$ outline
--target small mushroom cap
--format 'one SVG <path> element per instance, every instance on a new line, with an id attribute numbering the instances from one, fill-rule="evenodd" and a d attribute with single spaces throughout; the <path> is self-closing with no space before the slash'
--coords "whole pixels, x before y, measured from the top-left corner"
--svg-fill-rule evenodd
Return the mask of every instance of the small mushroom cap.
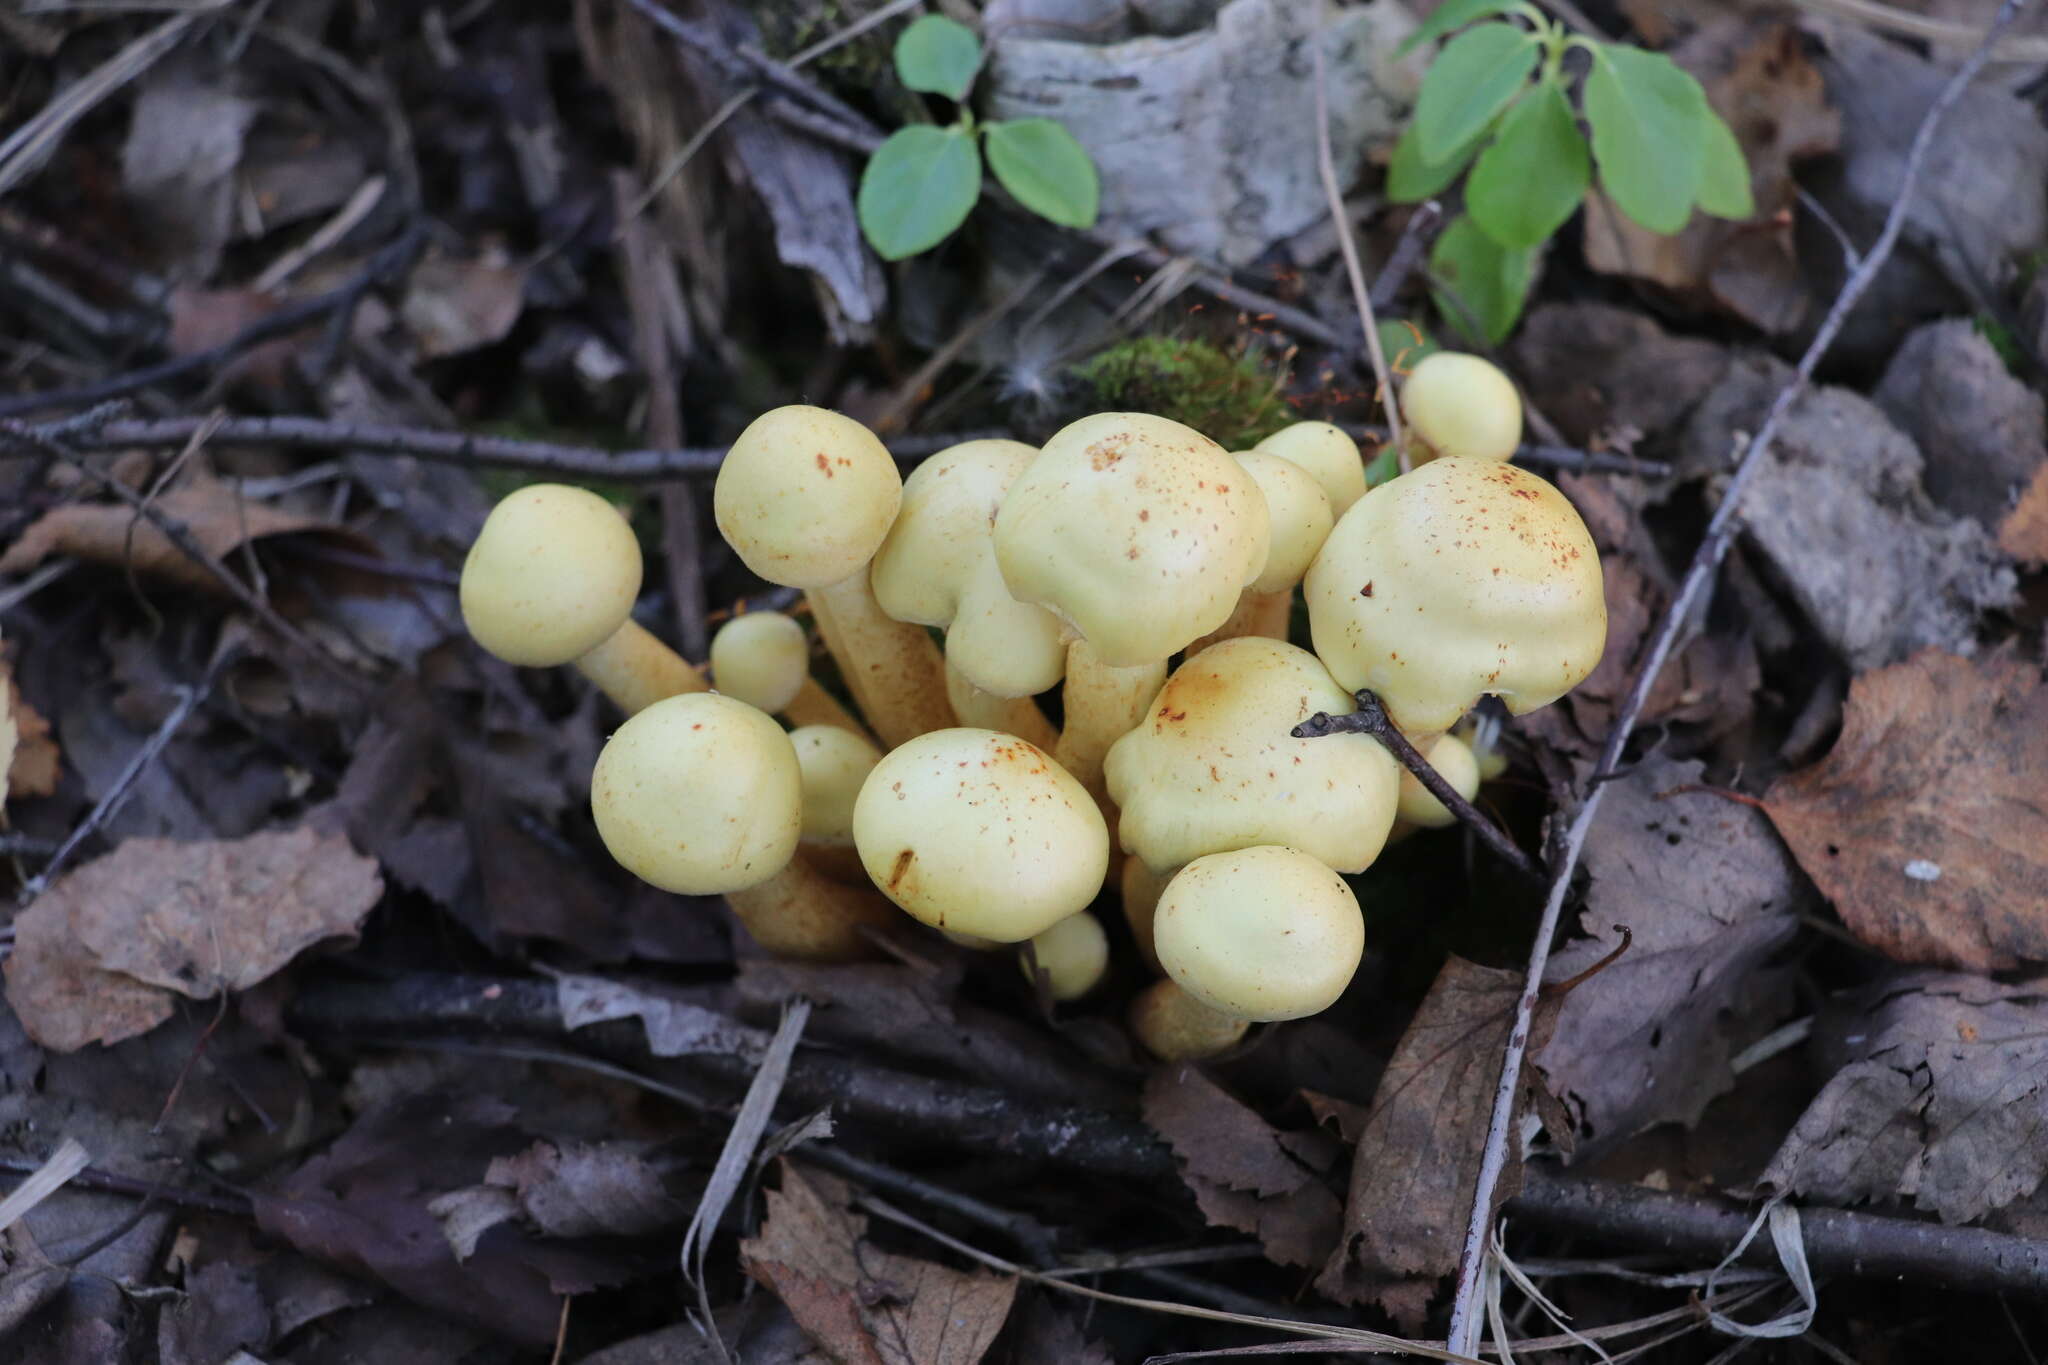
<path id="1" fill-rule="evenodd" d="M 1041 750 L 1013 736 L 990 730 L 955 728 L 919 735 L 886 756 L 869 774 L 854 808 L 854 835 L 861 859 L 874 883 L 907 913 L 929 925 L 999 942 L 1018 942 L 1085 908 L 1102 888 L 1108 863 L 1108 833 L 1103 817 L 1085 788 Z"/>
<path id="2" fill-rule="evenodd" d="M 1268 554 L 1262 570 L 1251 586 L 1254 591 L 1267 594 L 1285 592 L 1298 584 L 1332 528 L 1335 520 L 1329 497 L 1319 483 L 1302 467 L 1279 455 L 1254 450 L 1236 457 L 1258 483 L 1267 505 L 1270 533 Z"/>
<path id="3" fill-rule="evenodd" d="M 1312 421 L 1293 424 L 1257 443 L 1253 450 L 1283 457 L 1308 472 L 1326 492 L 1334 516 L 1340 517 L 1366 492 L 1365 463 L 1356 442 L 1343 430 L 1328 422 Z"/>
<path id="4" fill-rule="evenodd" d="M 1510 459 L 1521 442 L 1523 423 L 1522 403 L 1514 385 L 1500 369 L 1481 356 L 1439 350 L 1416 364 L 1402 386 L 1402 411 L 1414 436 L 1426 446 L 1431 457 L 1469 457 L 1504 461 Z"/>
<path id="5" fill-rule="evenodd" d="M 1119 836 L 1123 847 L 1160 873 L 1209 854 L 1257 845 L 1285 843 L 1345 871 L 1361 871 L 1376 859 L 1394 822 L 1400 767 L 1378 742 L 1361 733 L 1295 740 L 1288 731 L 1317 711 L 1346 715 L 1356 707 L 1313 654 L 1283 642 L 1260 637 L 1242 637 L 1219 643 L 1186 660 L 1161 689 L 1143 722 L 1111 746 L 1104 767 L 1109 793 L 1120 809 Z"/>
<path id="6" fill-rule="evenodd" d="M 602 749 L 592 774 L 591 801 L 597 829 L 611 855 L 628 871 L 663 890 L 687 894 L 721 894 L 762 884 L 787 865 L 794 853 L 801 825 L 801 775 L 792 743 L 772 717 L 731 697 L 697 692 L 658 701 L 622 724 Z"/>
<path id="7" fill-rule="evenodd" d="M 1073 1001 L 1089 993 L 1105 976 L 1110 958 L 1106 935 L 1097 919 L 1083 911 L 1063 919 L 1029 939 L 1037 966 L 1047 974 L 1051 996 L 1057 1002 Z M 1032 979 L 1031 964 L 1020 951 L 1019 960 L 1028 980 Z"/>
<path id="8" fill-rule="evenodd" d="M 1207 856 L 1184 867 L 1162 893 L 1154 918 L 1155 945 L 1167 975 L 1192 997 L 1220 1012 L 1256 1021 L 1298 1018 L 1325 1010 L 1338 999 L 1354 975 L 1364 948 L 1364 925 L 1359 905 L 1343 878 L 1317 860 L 1292 848 L 1264 846 Z"/>
<path id="9" fill-rule="evenodd" d="M 1142 991 L 1132 1001 L 1128 1015 L 1130 1027 L 1139 1042 L 1160 1059 L 1169 1062 L 1197 1060 L 1213 1057 L 1237 1045 L 1247 1033 L 1250 1020 L 1213 1009 L 1192 997 L 1170 979 L 1162 979 Z"/>
<path id="10" fill-rule="evenodd" d="M 536 484 L 515 491 L 496 504 L 468 553 L 460 579 L 459 606 L 471 635 L 489 653 L 517 667 L 551 667 L 570 663 L 606 641 L 628 618 L 642 581 L 642 557 L 631 527 L 617 509 L 593 492 L 563 485 Z"/>
<path id="11" fill-rule="evenodd" d="M 770 714 L 779 713 L 795 698 L 809 674 L 810 655 L 808 642 L 802 627 L 790 617 L 775 611 L 754 611 L 730 619 L 715 634 L 710 645 L 710 665 L 717 690 Z"/>
<path id="12" fill-rule="evenodd" d="M 792 405 L 770 410 L 751 423 L 730 448 L 714 483 L 714 511 L 718 528 L 750 570 L 772 583 L 808 589 L 834 584 L 865 568 L 890 528 L 898 509 L 903 481 L 889 452 L 873 434 L 855 420 L 816 406 Z"/>
<path id="13" fill-rule="evenodd" d="M 1037 448 L 1021 442 L 990 439 L 955 444 L 924 462 L 905 480 L 901 510 L 871 567 L 871 587 L 882 610 L 897 620 L 947 628 L 946 653 L 954 668 L 981 690 L 1003 697 L 1030 696 L 1058 682 L 1064 670 L 1066 649 L 1059 620 L 1043 608 L 1012 598 L 994 561 L 993 528 L 1007 490 L 1038 454 Z"/>
<path id="14" fill-rule="evenodd" d="M 1223 624 L 1266 560 L 1268 532 L 1264 501 L 1255 481 L 1218 444 L 1176 421 L 1144 414 L 1108 413 L 1082 418 L 1056 433 L 1011 488 L 998 515 L 995 535 L 997 562 L 1012 597 L 1044 606 L 1072 626 L 1104 661 L 1120 668 L 1156 663 Z"/>
<path id="15" fill-rule="evenodd" d="M 1468 745 L 1454 735 L 1446 734 L 1438 738 L 1426 751 L 1425 758 L 1459 795 L 1470 801 L 1480 788 L 1481 774 L 1474 753 Z M 1398 817 L 1418 827 L 1443 828 L 1456 823 L 1456 817 L 1439 799 L 1429 792 L 1413 774 L 1404 770 L 1401 775 Z"/>
<path id="16" fill-rule="evenodd" d="M 1606 640 L 1606 615 L 1599 555 L 1579 514 L 1555 487 L 1528 471 L 1492 460 L 1446 457 L 1391 480 L 1370 492 L 1342 517 L 1304 579 L 1315 649 L 1338 684 L 1348 691 L 1370 689 L 1379 696 L 1395 723 L 1412 736 L 1446 731 L 1484 694 L 1500 695 L 1514 715 L 1544 706 L 1580 683 L 1597 666 Z"/>
<path id="17" fill-rule="evenodd" d="M 802 775 L 802 841 L 835 846 L 850 846 L 853 841 L 853 811 L 859 792 L 869 773 L 882 758 L 882 751 L 864 737 L 838 726 L 815 725 L 796 728 L 788 734 Z"/>

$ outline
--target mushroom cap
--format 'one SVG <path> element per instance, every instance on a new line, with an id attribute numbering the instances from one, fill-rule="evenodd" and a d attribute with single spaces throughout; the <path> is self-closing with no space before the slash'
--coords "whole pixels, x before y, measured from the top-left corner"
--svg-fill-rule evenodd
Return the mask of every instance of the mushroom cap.
<path id="1" fill-rule="evenodd" d="M 1013 736 L 985 729 L 954 728 L 920 735 L 885 756 L 869 775 L 854 806 L 854 836 L 863 863 L 875 884 L 903 910 L 928 925 L 999 942 L 1021 942 L 1086 907 L 1099 892 L 1107 872 L 1108 836 L 1103 816 L 1083 786 L 1041 750 Z"/>
<path id="2" fill-rule="evenodd" d="M 809 674 L 810 656 L 809 643 L 801 624 L 777 611 L 753 611 L 731 618 L 714 634 L 710 646 L 710 666 L 717 690 L 770 714 L 779 713 L 795 698 Z"/>
<path id="3" fill-rule="evenodd" d="M 1417 363 L 1402 385 L 1402 410 L 1413 435 L 1421 439 L 1431 457 L 1469 457 L 1505 461 L 1512 457 L 1522 438 L 1523 412 L 1520 397 L 1512 381 L 1497 367 L 1481 356 L 1438 350 Z"/>
<path id="4" fill-rule="evenodd" d="M 1248 1031 L 1249 1021 L 1244 1017 L 1218 1011 L 1192 997 L 1169 978 L 1155 981 L 1133 999 L 1128 1012 L 1129 1027 L 1140 1043 L 1157 1057 L 1168 1062 L 1198 1060 L 1213 1057 L 1237 1045 Z"/>
<path id="5" fill-rule="evenodd" d="M 785 867 L 794 853 L 801 824 L 801 779 L 795 751 L 779 725 L 768 715 L 735 699 L 715 693 L 693 693 L 658 701 L 622 724 L 602 749 L 592 774 L 591 801 L 598 832 L 614 858 L 631 873 L 662 889 L 685 894 L 720 894 L 760 885 Z"/>
<path id="6" fill-rule="evenodd" d="M 1010 489 L 997 517 L 995 539 L 999 569 L 1013 598 L 1044 606 L 1073 627 L 1105 662 L 1120 668 L 1156 663 L 1223 624 L 1266 561 L 1268 531 L 1263 497 L 1253 479 L 1218 444 L 1176 421 L 1144 414 L 1106 413 L 1082 418 L 1056 433 Z"/>
<path id="7" fill-rule="evenodd" d="M 1365 945 L 1362 914 L 1352 891 L 1339 875 L 1309 855 L 1288 847 L 1260 846 L 1198 858 L 1176 876 L 1161 895 L 1154 917 L 1155 944 L 1165 973 L 1193 998 L 1223 1013 L 1252 1020 L 1285 1020 L 1317 1013 L 1335 1003 L 1354 975 Z"/>
<path id="8" fill-rule="evenodd" d="M 1326 422 L 1312 421 L 1293 424 L 1257 443 L 1253 450 L 1283 457 L 1308 472 L 1326 492 L 1334 516 L 1340 517 L 1366 492 L 1365 463 L 1355 440 L 1337 426 Z"/>
<path id="9" fill-rule="evenodd" d="M 593 492 L 563 485 L 537 484 L 514 491 L 495 506 L 466 557 L 459 588 L 460 609 L 470 633 L 485 650 L 508 663 L 524 667 L 551 667 L 570 663 L 605 641 L 628 619 L 642 581 L 642 556 L 631 527 L 617 509 Z"/>
<path id="10" fill-rule="evenodd" d="M 1459 795 L 1470 801 L 1481 785 L 1480 769 L 1472 748 L 1453 734 L 1444 734 L 1426 749 L 1425 758 Z M 1401 774 L 1398 817 L 1413 825 L 1426 828 L 1444 828 L 1456 823 L 1456 816 L 1412 774 L 1404 769 Z"/>
<path id="11" fill-rule="evenodd" d="M 953 667 L 981 690 L 1006 698 L 1031 695 L 1051 687 L 1063 675 L 1066 651 L 1059 620 L 1041 607 L 1012 598 L 994 561 L 993 528 L 1006 492 L 1039 452 L 1023 442 L 989 439 L 956 444 L 924 461 L 904 482 L 902 507 L 871 568 L 871 587 L 881 610 L 898 620 L 947 628 L 946 654 Z"/>
<path id="12" fill-rule="evenodd" d="M 883 756 L 881 750 L 863 736 L 838 726 L 812 725 L 791 730 L 788 737 L 794 749 L 801 774 L 802 841 L 842 847 L 853 844 L 853 806 L 868 775 Z"/>
<path id="13" fill-rule="evenodd" d="M 1183 662 L 1156 697 L 1145 720 L 1110 747 L 1104 769 L 1109 794 L 1121 810 L 1118 833 L 1123 847 L 1161 874 L 1205 855 L 1257 845 L 1284 844 L 1301 849 L 1333 867 L 1359 872 L 1376 859 L 1394 822 L 1401 769 L 1380 743 L 1361 733 L 1295 740 L 1288 730 L 1317 711 L 1348 714 L 1356 705 L 1309 651 L 1264 637 L 1240 637 L 1216 644 Z"/>
<path id="14" fill-rule="evenodd" d="M 1269 525 L 1269 550 L 1262 570 L 1251 586 L 1255 592 L 1270 594 L 1285 592 L 1298 584 L 1336 521 L 1329 497 L 1320 484 L 1301 466 L 1279 455 L 1255 450 L 1236 457 L 1258 483 L 1267 505 Z"/>
<path id="15" fill-rule="evenodd" d="M 901 498 L 902 478 L 889 452 L 871 431 L 852 419 L 816 406 L 790 405 L 762 414 L 739 435 L 720 467 L 713 493 L 717 527 L 752 572 L 773 583 L 808 589 L 834 584 L 865 568 L 891 527 Z"/>
<path id="16" fill-rule="evenodd" d="M 1059 1002 L 1073 1001 L 1089 993 L 1105 977 L 1110 956 L 1106 934 L 1095 918 L 1084 911 L 1058 921 L 1029 940 L 1037 966 L 1046 972 L 1052 998 Z M 1028 980 L 1032 979 L 1031 965 L 1020 952 L 1019 962 Z"/>
<path id="17" fill-rule="evenodd" d="M 1514 715 L 1546 705 L 1582 681 L 1599 662 L 1606 639 L 1606 615 L 1599 555 L 1579 514 L 1554 486 L 1524 469 L 1490 460 L 1446 456 L 1373 489 L 1341 518 L 1304 579 L 1315 649 L 1340 687 L 1375 691 L 1397 725 L 1413 736 L 1446 730 L 1484 694 L 1500 695 Z"/>

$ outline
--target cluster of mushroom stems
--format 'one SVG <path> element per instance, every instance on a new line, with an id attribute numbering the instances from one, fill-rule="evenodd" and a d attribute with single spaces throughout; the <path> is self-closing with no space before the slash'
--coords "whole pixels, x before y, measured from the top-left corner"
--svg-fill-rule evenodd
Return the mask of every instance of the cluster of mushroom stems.
<path id="1" fill-rule="evenodd" d="M 578 667 L 627 714 L 596 760 L 590 792 L 597 832 L 620 865 L 658 888 L 722 896 L 766 952 L 827 962 L 865 957 L 902 913 L 970 946 L 1025 945 L 1019 959 L 1052 1001 L 1080 999 L 1106 977 L 1110 940 L 1090 910 L 1108 884 L 1119 890 L 1134 944 L 1161 978 L 1137 995 L 1127 1016 L 1140 1043 L 1166 1060 L 1211 1056 L 1237 1045 L 1251 1022 L 1293 1019 L 1328 1008 L 1351 982 L 1365 947 L 1365 918 L 1349 882 L 1406 831 L 1454 818 L 1369 735 L 1291 736 L 1314 713 L 1348 714 L 1366 689 L 1453 788 L 1469 799 L 1496 753 L 1471 744 L 1468 711 L 1488 694 L 1516 715 L 1555 700 L 1593 670 L 1606 638 L 1600 563 L 1585 526 L 1558 489 L 1508 462 L 1520 438 L 1521 408 L 1509 381 L 1480 358 L 1439 352 L 1405 376 L 1412 469 L 1368 491 L 1359 447 L 1335 425 L 1303 421 L 1236 455 L 1188 427 L 1154 415 L 1103 412 L 1070 424 L 1044 444 L 975 440 L 933 455 L 904 479 L 883 443 L 853 419 L 812 406 L 781 407 L 756 419 L 730 448 L 714 487 L 716 524 L 748 569 L 767 581 L 801 590 L 854 710 L 811 677 L 811 641 L 795 618 L 764 610 L 736 616 L 713 639 L 708 677 L 632 621 L 643 563 L 627 520 L 596 494 L 555 484 L 525 487 L 497 505 L 471 551 L 460 582 L 463 617 L 480 646 L 513 665 Z M 1306 602 L 1313 650 L 1287 642 L 1297 592 Z M 1037 700 L 1060 688 L 1059 727 Z"/>

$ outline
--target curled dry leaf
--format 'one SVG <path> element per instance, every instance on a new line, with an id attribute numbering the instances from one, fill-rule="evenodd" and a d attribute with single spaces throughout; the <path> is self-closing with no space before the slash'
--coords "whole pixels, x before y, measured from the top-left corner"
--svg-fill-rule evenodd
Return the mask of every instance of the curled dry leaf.
<path id="1" fill-rule="evenodd" d="M 1547 1085 L 1571 1121 L 1551 1135 L 1569 1147 L 1604 1148 L 1658 1122 L 1696 1123 L 1710 1100 L 1733 1086 L 1729 1057 L 1783 1016 L 1789 1006 L 1790 972 L 1772 960 L 1796 933 L 1804 882 L 1762 814 L 1711 792 L 1674 790 L 1698 785 L 1702 766 L 1653 757 L 1613 784 L 1586 846 L 1584 861 L 1591 878 L 1583 924 L 1589 934 L 1554 955 L 1549 979 L 1560 982 L 1587 971 L 1621 944 L 1625 925 L 1630 945 L 1617 959 L 1578 983 L 1558 1003 L 1554 1034 L 1537 1059 Z"/>
<path id="2" fill-rule="evenodd" d="M 2043 888 L 2048 886 L 2048 687 L 2037 668 L 2007 657 L 1975 661 L 1928 649 L 1903 663 L 1855 678 L 1846 701 L 1842 736 L 1822 763 L 1778 782 L 1769 792 L 1766 811 L 1799 860 L 1857 938 L 1897 960 L 1991 971 L 2048 959 L 2048 916 L 2043 915 Z"/>
<path id="3" fill-rule="evenodd" d="M 1337 1243 L 1342 1207 L 1325 1179 L 1339 1155 L 1336 1143 L 1319 1131 L 1292 1133 L 1276 1130 L 1192 1066 L 1174 1065 L 1155 1069 L 1144 1089 L 1144 1113 L 1147 1123 L 1173 1147 L 1184 1180 L 1210 1225 L 1228 1227 L 1256 1236 L 1272 1261 L 1307 1268 L 1325 1262 Z"/>
<path id="4" fill-rule="evenodd" d="M 227 990 L 243 990 L 271 976 L 304 949 L 326 939 L 352 937 L 383 891 L 376 863 L 354 853 L 344 838 L 302 828 L 228 841 L 187 843 L 137 838 L 62 877 L 16 918 L 16 949 L 5 965 L 8 998 L 33 1039 L 58 1051 L 72 1051 L 90 1041 L 113 1042 L 147 1031 L 171 1015 L 171 991 L 203 999 Z"/>
<path id="5" fill-rule="evenodd" d="M 2044 467 L 2033 478 L 2017 504 L 2003 520 L 1998 533 L 1998 543 L 2001 550 L 2016 559 L 2035 564 L 2048 563 L 2048 467 Z"/>
<path id="6" fill-rule="evenodd" d="M 930 1262 L 883 1251 L 864 1241 L 867 1218 L 852 1211 L 849 1189 L 829 1177 L 799 1171 L 785 1161 L 781 1166 L 781 1189 L 767 1192 L 767 1214 L 759 1234 L 740 1243 L 745 1270 L 783 1300 L 799 1323 L 837 1360 L 850 1365 L 977 1365 L 1008 1316 L 1017 1289 L 1014 1278 L 959 1271 Z"/>
<path id="7" fill-rule="evenodd" d="M 1972 976 L 1919 971 L 1881 984 L 1816 1032 L 1816 1044 L 1841 1066 L 1802 1116 L 1764 1174 L 1766 1184 L 1827 1204 L 1900 1200 L 1933 1212 L 1949 1223 L 1971 1222 L 2034 1191 L 2048 1172 L 2048 1147 L 2039 1140 L 2048 1118 L 2048 982 L 2008 986 Z"/>
<path id="8" fill-rule="evenodd" d="M 1449 957 L 1383 1073 L 1358 1143 L 1344 1220 L 1343 1240 L 1316 1282 L 1323 1292 L 1344 1302 L 1376 1301 L 1411 1331 L 1419 1328 L 1440 1278 L 1455 1270 L 1522 976 L 1521 972 L 1490 968 Z M 1539 1002 L 1529 1048 L 1539 1056 L 1548 1039 L 1554 1011 Z M 1511 1159 L 1495 1197 L 1504 1203 L 1519 1187 L 1520 1160 Z"/>

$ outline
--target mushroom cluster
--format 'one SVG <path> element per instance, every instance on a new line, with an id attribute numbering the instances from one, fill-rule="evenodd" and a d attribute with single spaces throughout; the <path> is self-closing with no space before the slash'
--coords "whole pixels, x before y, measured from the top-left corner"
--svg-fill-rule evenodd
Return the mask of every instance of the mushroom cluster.
<path id="1" fill-rule="evenodd" d="M 1365 688 L 1460 793 L 1477 787 L 1482 763 L 1456 726 L 1485 694 L 1517 714 L 1562 695 L 1597 663 L 1606 628 L 1598 560 L 1583 524 L 1556 488 L 1507 462 L 1521 424 L 1432 422 L 1431 389 L 1470 381 L 1428 360 L 1407 381 L 1427 462 L 1368 491 L 1359 447 L 1335 425 L 1301 422 L 1236 455 L 1186 426 L 1148 414 L 1102 413 L 1071 423 L 1043 445 L 975 440 L 931 456 L 905 482 L 883 444 L 852 419 L 814 407 L 782 407 L 755 420 L 731 447 L 714 487 L 717 526 L 753 573 L 801 591 L 853 708 L 811 676 L 811 639 L 796 618 L 766 611 L 737 616 L 714 637 L 708 677 L 631 620 L 642 564 L 629 523 L 594 493 L 543 484 L 519 490 L 494 509 L 464 566 L 460 603 L 478 645 L 517 666 L 577 665 L 626 713 L 591 774 L 597 834 L 622 867 L 664 890 L 721 895 L 766 952 L 819 960 L 860 958 L 908 917 L 974 948 L 1011 945 L 1046 1006 L 1086 997 L 1111 973 L 1114 945 L 1091 910 L 1107 883 L 1120 891 L 1133 945 L 1160 979 L 1137 994 L 1127 1015 L 1138 1041 L 1162 1059 L 1204 1058 L 1236 1045 L 1251 1022 L 1297 1018 L 1329 1007 L 1349 985 L 1365 946 L 1365 918 L 1350 884 L 1395 836 L 1454 818 L 1370 735 L 1292 736 L 1314 714 L 1345 715 Z M 1298 588 L 1307 605 L 1313 651 L 1287 640 Z"/>

